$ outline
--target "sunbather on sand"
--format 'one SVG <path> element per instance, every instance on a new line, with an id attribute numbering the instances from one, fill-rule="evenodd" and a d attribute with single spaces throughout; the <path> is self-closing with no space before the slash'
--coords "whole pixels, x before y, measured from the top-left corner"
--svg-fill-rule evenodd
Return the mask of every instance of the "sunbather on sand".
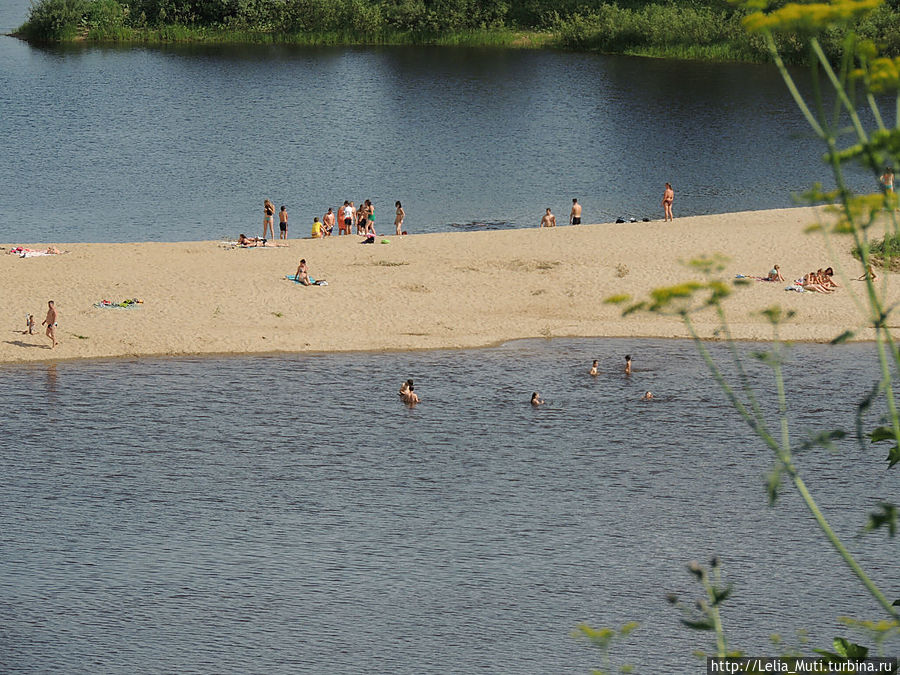
<path id="1" fill-rule="evenodd" d="M 295 275 L 295 280 L 301 284 L 306 286 L 313 285 L 327 285 L 324 280 L 312 280 L 309 276 L 307 263 L 305 259 L 301 259 Z"/>
<path id="2" fill-rule="evenodd" d="M 806 290 L 824 293 L 831 293 L 831 290 L 826 288 L 818 282 L 815 272 L 811 272 L 804 276 L 800 285 Z"/>
<path id="3" fill-rule="evenodd" d="M 240 233 L 236 244 L 244 248 L 257 247 L 288 247 L 287 242 L 270 241 L 264 238 L 254 237 L 247 237 L 244 233 Z"/>
<path id="4" fill-rule="evenodd" d="M 834 272 L 832 267 L 828 267 L 823 271 L 822 275 L 823 285 L 830 288 L 837 288 L 840 286 L 833 280 Z"/>
<path id="5" fill-rule="evenodd" d="M 775 264 L 772 269 L 769 273 L 767 277 L 769 281 L 785 281 L 785 280 L 780 270 L 779 264 Z"/>

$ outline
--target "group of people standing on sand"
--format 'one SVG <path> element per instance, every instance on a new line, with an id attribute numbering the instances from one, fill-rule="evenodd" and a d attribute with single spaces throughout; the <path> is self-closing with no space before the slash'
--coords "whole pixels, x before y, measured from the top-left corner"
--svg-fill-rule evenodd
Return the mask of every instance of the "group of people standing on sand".
<path id="1" fill-rule="evenodd" d="M 336 208 L 330 207 L 320 220 L 318 216 L 314 218 L 311 231 L 311 238 L 323 238 L 332 236 L 336 224 L 338 229 L 337 235 L 350 235 L 355 227 L 356 235 L 372 238 L 377 236 L 375 228 L 375 208 L 370 199 L 366 199 L 358 209 L 352 201 L 346 200 Z M 264 210 L 263 233 L 262 238 L 247 238 L 248 242 L 252 241 L 258 245 L 267 245 L 269 235 L 274 240 L 274 225 L 275 205 L 268 199 L 264 199 Z M 407 233 L 402 229 L 406 215 L 400 201 L 396 201 L 394 226 L 397 237 Z M 286 207 L 282 205 L 279 212 L 280 239 L 286 241 L 289 217 Z"/>
<path id="2" fill-rule="evenodd" d="M 45 319 L 41 325 L 46 325 L 46 335 L 51 341 L 51 349 L 55 348 L 59 343 L 56 337 L 56 329 L 58 326 L 58 311 L 53 300 L 49 300 L 47 314 Z M 26 318 L 26 327 L 22 334 L 35 335 L 35 319 L 33 314 L 28 314 Z"/>
<path id="3" fill-rule="evenodd" d="M 674 190 L 670 183 L 666 182 L 662 203 L 664 211 L 664 222 L 673 221 L 672 205 L 674 201 Z M 582 223 L 582 205 L 578 203 L 578 199 L 573 197 L 569 218 L 569 225 L 578 225 Z M 548 206 L 542 217 L 540 223 L 540 228 L 549 227 L 556 227 L 557 223 L 556 217 Z"/>

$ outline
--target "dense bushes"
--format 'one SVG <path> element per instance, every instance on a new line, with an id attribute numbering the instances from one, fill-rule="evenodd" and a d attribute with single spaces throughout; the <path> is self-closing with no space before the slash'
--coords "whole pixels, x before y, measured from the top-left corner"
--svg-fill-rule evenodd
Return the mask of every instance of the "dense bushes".
<path id="1" fill-rule="evenodd" d="M 741 23 L 742 13 L 723 0 L 694 0 L 690 2 L 655 4 L 640 0 L 623 0 L 615 5 L 596 0 L 364 0 L 38 0 L 20 34 L 32 40 L 196 40 L 326 42 L 373 44 L 393 42 L 423 42 L 452 43 L 468 33 L 474 42 L 503 44 L 514 40 L 513 30 L 541 31 L 553 37 L 536 41 L 564 48 L 726 60 L 767 60 L 768 54 L 760 38 L 747 34 Z M 857 32 L 882 44 L 887 55 L 900 55 L 900 11 L 886 4 L 862 21 Z M 802 61 L 806 55 L 799 40 L 781 38 L 780 51 L 790 61 Z M 823 41 L 837 53 L 843 35 L 835 33 Z"/>

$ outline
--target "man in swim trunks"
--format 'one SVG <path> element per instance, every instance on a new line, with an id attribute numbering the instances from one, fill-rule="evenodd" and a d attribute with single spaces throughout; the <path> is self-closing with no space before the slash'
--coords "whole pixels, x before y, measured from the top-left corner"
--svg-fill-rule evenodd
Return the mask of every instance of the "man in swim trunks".
<path id="1" fill-rule="evenodd" d="M 573 203 L 572 208 L 570 214 L 570 224 L 575 225 L 581 224 L 582 206 L 578 203 L 577 198 L 573 198 Z"/>
<path id="2" fill-rule="evenodd" d="M 541 221 L 540 227 L 556 227 L 556 217 L 552 213 L 550 208 L 547 208 L 545 213 Z"/>
<path id="3" fill-rule="evenodd" d="M 329 208 L 327 212 L 323 217 L 324 232 L 325 236 L 329 236 L 325 233 L 331 234 L 330 233 L 333 229 L 335 222 L 335 215 L 332 208 Z"/>
<path id="4" fill-rule="evenodd" d="M 48 300 L 48 311 L 45 319 L 41 324 L 47 326 L 46 333 L 47 337 L 51 339 L 52 343 L 51 349 L 55 348 L 58 344 L 55 336 L 56 333 L 58 314 L 53 300 Z"/>
<path id="5" fill-rule="evenodd" d="M 279 216 L 280 220 L 280 239 L 286 240 L 287 234 L 288 214 L 284 205 L 281 205 Z"/>

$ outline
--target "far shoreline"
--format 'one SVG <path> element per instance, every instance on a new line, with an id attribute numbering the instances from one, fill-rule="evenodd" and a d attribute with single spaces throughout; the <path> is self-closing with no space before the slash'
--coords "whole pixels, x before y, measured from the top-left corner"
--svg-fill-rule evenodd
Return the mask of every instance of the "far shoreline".
<path id="1" fill-rule="evenodd" d="M 0 274 L 7 339 L 0 341 L 0 363 L 59 362 L 88 359 L 174 358 L 421 351 L 490 348 L 520 339 L 589 338 L 690 339 L 680 319 L 646 314 L 621 317 L 621 308 L 603 302 L 620 293 L 643 299 L 652 288 L 675 284 L 696 277 L 678 261 L 704 254 L 725 253 L 731 257 L 721 277 L 727 281 L 738 275 L 764 274 L 776 261 L 790 278 L 829 263 L 853 273 L 859 265 L 846 246 L 837 246 L 832 260 L 821 236 L 803 231 L 824 214 L 820 208 L 796 208 L 677 218 L 673 224 L 660 221 L 467 232 L 443 232 L 401 237 L 386 235 L 389 245 L 362 245 L 356 236 L 289 240 L 289 247 L 251 250 L 224 248 L 219 242 L 53 243 L 70 253 L 25 259 L 0 255 Z M 794 320 L 781 327 L 784 341 L 827 343 L 846 330 L 856 330 L 855 341 L 872 340 L 850 296 L 863 288 L 842 280 L 843 288 L 833 295 L 785 292 L 783 283 L 758 282 L 737 289 L 726 301 L 732 333 L 741 342 L 771 342 L 771 328 L 758 312 L 775 304 L 797 312 Z M 40 324 L 50 298 L 60 310 L 60 347 L 51 351 L 43 334 L 21 335 L 24 315 L 31 312 Z M 304 257 L 313 276 L 328 279 L 328 287 L 304 287 L 284 279 Z M 718 341 L 715 318 L 702 312 L 693 318 L 703 339 Z M 118 301 L 135 297 L 145 301 L 138 309 L 108 309 L 93 306 L 102 299 Z M 888 302 L 900 302 L 900 291 L 888 285 Z"/>

